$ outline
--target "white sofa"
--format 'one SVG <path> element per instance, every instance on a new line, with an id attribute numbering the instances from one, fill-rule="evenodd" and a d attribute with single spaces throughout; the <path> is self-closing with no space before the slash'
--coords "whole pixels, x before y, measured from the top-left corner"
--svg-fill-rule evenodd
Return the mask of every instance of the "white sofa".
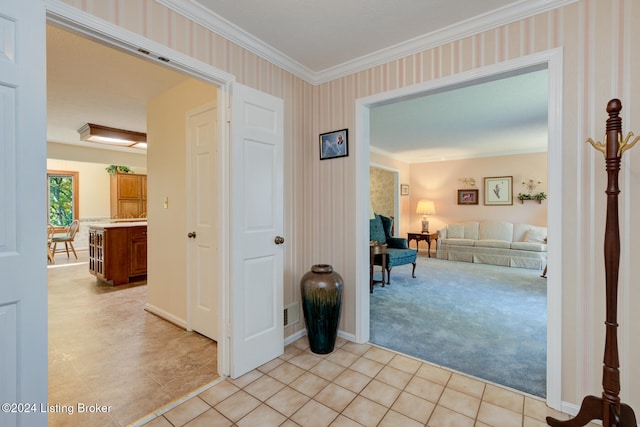
<path id="1" fill-rule="evenodd" d="M 547 227 L 539 227 L 527 224 L 515 224 L 504 221 L 473 221 L 455 224 L 450 224 L 438 231 L 437 258 L 451 260 L 534 269 L 542 269 L 547 264 Z"/>

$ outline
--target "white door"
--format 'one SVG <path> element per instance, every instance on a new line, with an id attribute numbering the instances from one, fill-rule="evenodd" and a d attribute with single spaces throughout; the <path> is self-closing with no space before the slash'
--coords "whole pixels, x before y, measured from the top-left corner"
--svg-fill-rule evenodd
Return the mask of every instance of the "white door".
<path id="1" fill-rule="evenodd" d="M 0 1 L 0 402 L 4 405 L 0 415 L 0 426 L 47 426 L 47 416 L 39 408 L 47 402 L 47 345 L 46 206 L 46 59 L 45 10 L 40 0 Z M 36 404 L 27 409 L 10 404 Z M 9 404 L 8 411 L 4 404 Z"/>
<path id="2" fill-rule="evenodd" d="M 239 84 L 234 84 L 232 94 L 231 151 L 231 236 L 232 260 L 230 298 L 232 324 L 231 351 L 231 376 L 235 378 L 281 355 L 284 350 L 283 299 L 283 269 L 284 257 L 283 226 L 283 100 Z"/>
<path id="3" fill-rule="evenodd" d="M 216 272 L 219 271 L 219 259 L 217 237 L 221 234 L 216 230 L 220 222 L 216 214 L 217 189 L 215 173 L 218 162 L 216 144 L 217 131 L 216 104 L 210 104 L 188 112 L 186 116 L 187 123 L 186 127 L 189 152 L 187 169 L 189 174 L 188 204 L 190 211 L 188 225 L 188 252 L 190 328 L 218 342 L 219 314 L 217 308 L 219 302 Z"/>

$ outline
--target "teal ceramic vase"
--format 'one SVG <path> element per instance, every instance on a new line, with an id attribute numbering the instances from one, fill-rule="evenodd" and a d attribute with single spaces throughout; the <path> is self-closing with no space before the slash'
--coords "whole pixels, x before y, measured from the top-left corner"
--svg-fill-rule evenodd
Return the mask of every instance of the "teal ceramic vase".
<path id="1" fill-rule="evenodd" d="M 300 282 L 303 310 L 310 347 L 311 351 L 318 354 L 327 354 L 333 351 L 335 344 L 341 312 L 341 303 L 343 284 L 343 279 L 339 274 L 333 271 L 333 266 L 326 264 L 318 264 L 312 266 L 311 270 L 304 275 Z"/>

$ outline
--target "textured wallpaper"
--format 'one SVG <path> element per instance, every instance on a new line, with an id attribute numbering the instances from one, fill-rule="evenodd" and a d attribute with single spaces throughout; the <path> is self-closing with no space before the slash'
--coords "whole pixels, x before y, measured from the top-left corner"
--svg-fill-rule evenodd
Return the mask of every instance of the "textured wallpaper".
<path id="1" fill-rule="evenodd" d="M 389 171 L 372 167 L 370 169 L 370 201 L 375 213 L 387 216 L 394 216 L 394 191 L 395 187 L 394 180 L 394 173 Z"/>

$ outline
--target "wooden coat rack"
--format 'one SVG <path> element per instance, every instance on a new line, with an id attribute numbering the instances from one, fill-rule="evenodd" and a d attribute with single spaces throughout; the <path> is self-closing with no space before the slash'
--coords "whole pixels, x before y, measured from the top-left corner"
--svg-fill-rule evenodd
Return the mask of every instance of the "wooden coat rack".
<path id="1" fill-rule="evenodd" d="M 601 420 L 604 427 L 637 427 L 635 415 L 631 407 L 621 403 L 619 396 L 620 388 L 620 377 L 617 334 L 617 312 L 618 278 L 620 254 L 619 220 L 618 215 L 618 176 L 622 154 L 638 142 L 640 137 L 636 137 L 630 144 L 629 140 L 634 135 L 631 131 L 623 140 L 622 135 L 622 121 L 619 116 L 622 106 L 620 99 L 611 99 L 607 105 L 608 118 L 606 122 L 605 143 L 595 142 L 591 138 L 587 140 L 593 147 L 604 154 L 608 177 L 606 222 L 604 248 L 605 275 L 606 281 L 606 331 L 602 380 L 603 390 L 602 397 L 586 396 L 576 417 L 565 422 L 547 416 L 547 425 L 554 427 L 573 427 L 584 426 L 592 420 Z"/>

